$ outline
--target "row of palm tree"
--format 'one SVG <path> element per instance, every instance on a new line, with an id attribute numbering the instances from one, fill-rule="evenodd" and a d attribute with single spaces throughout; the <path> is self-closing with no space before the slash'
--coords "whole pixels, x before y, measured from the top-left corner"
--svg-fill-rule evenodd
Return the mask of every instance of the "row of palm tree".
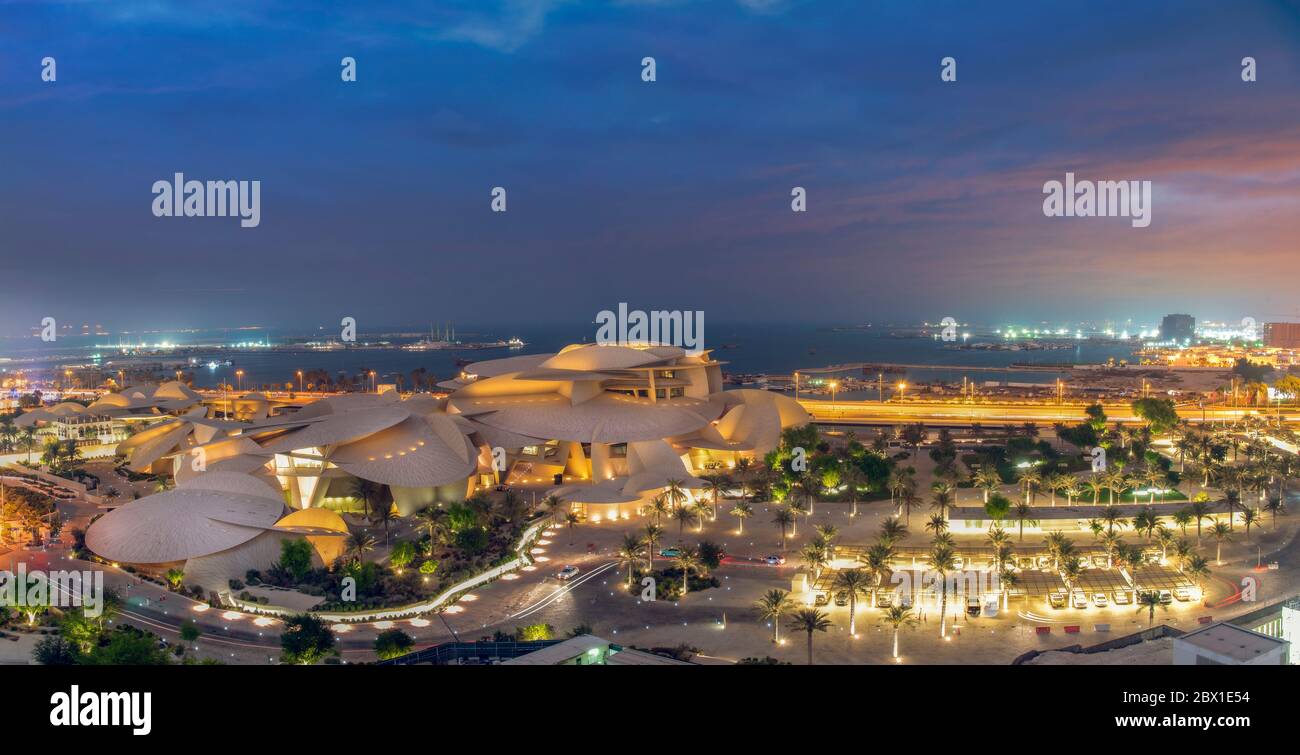
<path id="1" fill-rule="evenodd" d="M 805 632 L 807 637 L 807 661 L 810 666 L 814 663 L 814 635 L 819 632 L 825 633 L 832 625 L 826 613 L 816 608 L 799 608 L 788 592 L 773 588 L 763 595 L 754 606 L 760 621 L 769 621 L 773 628 L 773 642 L 780 644 L 780 625 L 783 616 L 791 615 L 787 627 L 791 632 Z M 910 609 L 896 605 L 891 607 L 878 618 L 879 623 L 892 628 L 892 656 L 896 661 L 899 657 L 899 633 L 901 629 L 916 627 L 917 621 Z M 853 608 L 851 604 L 850 613 L 850 635 L 856 637 Z"/>

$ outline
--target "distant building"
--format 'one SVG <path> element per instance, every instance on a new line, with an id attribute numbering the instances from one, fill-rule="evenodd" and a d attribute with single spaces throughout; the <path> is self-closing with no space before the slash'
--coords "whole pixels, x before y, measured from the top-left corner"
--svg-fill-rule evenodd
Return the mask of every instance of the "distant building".
<path id="1" fill-rule="evenodd" d="M 1300 349 L 1300 323 L 1265 323 L 1263 330 L 1264 344 L 1269 348 L 1292 349 Z"/>
<path id="2" fill-rule="evenodd" d="M 1173 642 L 1173 665 L 1287 665 L 1290 642 L 1227 623 L 1217 623 L 1175 638 Z"/>
<path id="3" fill-rule="evenodd" d="M 1187 314 L 1167 314 L 1162 320 L 1160 331 L 1161 341 L 1172 341 L 1182 343 L 1189 343 L 1193 340 L 1195 333 L 1195 318 Z"/>

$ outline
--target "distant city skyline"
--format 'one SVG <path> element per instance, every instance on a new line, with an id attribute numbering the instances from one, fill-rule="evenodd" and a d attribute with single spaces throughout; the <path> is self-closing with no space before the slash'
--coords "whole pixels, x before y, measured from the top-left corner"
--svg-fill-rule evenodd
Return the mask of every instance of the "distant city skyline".
<path id="1" fill-rule="evenodd" d="M 1187 312 L 1202 320 L 1299 320 L 1300 156 L 1300 9 L 1285 2 L 1101 2 L 1077 7 L 1014 2 L 996 12 L 950 1 L 921 6 L 767 0 L 596 3 L 549 0 L 319 7 L 289 2 L 170 3 L 127 0 L 113 4 L 6 2 L 6 63 L 0 70 L 2 128 L 0 336 L 22 337 L 49 315 L 65 324 L 100 323 L 111 332 L 258 325 L 299 332 L 352 316 L 360 323 L 581 326 L 614 304 L 703 311 L 710 322 L 826 323 L 960 321 L 1027 324 L 1112 319 L 1157 323 L 1164 314 Z M 151 187 L 179 172 L 199 180 L 260 181 L 260 223 L 247 229 L 232 217 L 154 217 Z M 1069 175 L 1092 181 L 1151 181 L 1151 225 L 1137 228 L 1125 218 L 1045 217 L 1043 185 Z M 508 213 L 490 212 L 491 189 L 509 190 Z M 791 212 L 791 188 L 807 189 L 807 213 Z M 357 82 L 339 80 L 343 57 L 356 59 Z M 57 59 L 57 82 L 40 80 L 45 56 Z M 957 81 L 941 82 L 941 59 L 956 60 Z M 640 79 L 644 56 L 656 57 L 656 81 Z M 1242 60 L 1256 59 L 1258 81 L 1242 82 Z"/>

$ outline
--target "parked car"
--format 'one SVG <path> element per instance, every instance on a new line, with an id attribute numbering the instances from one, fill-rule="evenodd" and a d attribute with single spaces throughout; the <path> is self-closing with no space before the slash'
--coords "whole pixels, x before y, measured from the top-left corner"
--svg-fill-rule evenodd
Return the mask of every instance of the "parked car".
<path id="1" fill-rule="evenodd" d="M 1088 606 L 1088 600 L 1086 594 L 1081 591 L 1076 591 L 1071 595 L 1072 599 L 1071 602 L 1074 609 L 1086 609 Z"/>
<path id="2" fill-rule="evenodd" d="M 1159 600 L 1162 605 L 1170 605 L 1173 601 L 1173 596 L 1171 590 L 1159 590 Z"/>
<path id="3" fill-rule="evenodd" d="M 876 599 L 876 606 L 879 608 L 890 608 L 893 604 L 893 594 L 889 592 L 882 592 L 877 594 Z"/>
<path id="4" fill-rule="evenodd" d="M 815 596 L 814 605 L 819 607 L 827 605 L 830 601 L 829 595 L 825 592 L 818 592 Z"/>
<path id="5" fill-rule="evenodd" d="M 1102 608 L 1107 607 L 1109 602 L 1105 593 L 1101 592 L 1097 592 L 1093 594 L 1093 602 L 1096 607 Z"/>
<path id="6" fill-rule="evenodd" d="M 1113 593 L 1113 600 L 1115 605 L 1132 605 L 1132 597 L 1130 592 L 1126 590 L 1118 590 Z"/>
<path id="7" fill-rule="evenodd" d="M 765 557 L 765 563 L 772 565 L 783 565 L 787 562 L 784 556 L 773 554 Z"/>
<path id="8" fill-rule="evenodd" d="M 847 591 L 841 590 L 836 593 L 834 597 L 835 606 L 847 606 L 849 603 L 849 595 Z"/>
<path id="9" fill-rule="evenodd" d="M 674 558 L 680 555 L 681 552 L 679 548 L 675 547 L 667 547 L 662 549 L 659 553 L 660 556 L 670 558 Z"/>
<path id="10" fill-rule="evenodd" d="M 1173 592 L 1173 597 L 1180 602 L 1188 602 L 1191 598 L 1190 590 L 1186 588 L 1176 588 Z"/>
<path id="11" fill-rule="evenodd" d="M 978 597 L 967 597 L 966 604 L 966 611 L 969 616 L 975 617 L 980 615 L 981 611 L 981 603 Z"/>
<path id="12" fill-rule="evenodd" d="M 566 581 L 577 575 L 581 571 L 578 567 L 570 565 L 566 565 L 556 574 L 557 580 Z"/>
<path id="13" fill-rule="evenodd" d="M 1063 609 L 1066 605 L 1066 597 L 1063 593 L 1057 592 L 1048 593 L 1047 599 L 1050 607 L 1054 609 Z"/>

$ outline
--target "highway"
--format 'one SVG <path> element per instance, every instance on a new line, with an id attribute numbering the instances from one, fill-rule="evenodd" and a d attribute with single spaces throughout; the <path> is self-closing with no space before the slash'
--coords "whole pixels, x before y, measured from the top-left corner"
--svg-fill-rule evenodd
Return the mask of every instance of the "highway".
<path id="1" fill-rule="evenodd" d="M 1009 402 L 977 403 L 915 401 L 836 401 L 800 398 L 799 402 L 813 417 L 815 422 L 825 424 L 889 425 L 919 422 L 935 425 L 967 426 L 974 424 L 993 426 L 1031 422 L 1049 425 L 1056 422 L 1079 423 L 1084 419 L 1086 403 Z M 1279 415 L 1276 408 L 1253 407 L 1239 408 L 1216 406 L 1201 408 L 1198 404 L 1177 405 L 1178 415 L 1192 423 L 1232 421 L 1251 415 L 1266 415 L 1271 419 Z M 1136 423 L 1141 422 L 1128 403 L 1102 405 L 1109 422 Z M 1288 406 L 1280 412 L 1281 419 L 1289 423 L 1300 423 L 1300 410 Z"/>

